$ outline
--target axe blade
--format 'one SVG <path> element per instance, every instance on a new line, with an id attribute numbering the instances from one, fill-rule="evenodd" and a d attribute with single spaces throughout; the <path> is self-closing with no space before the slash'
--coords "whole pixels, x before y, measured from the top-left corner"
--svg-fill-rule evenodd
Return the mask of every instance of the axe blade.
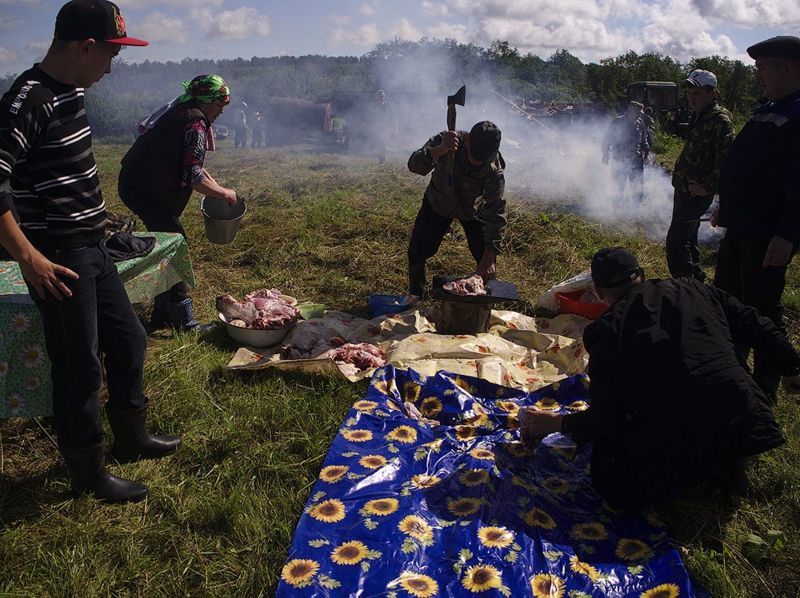
<path id="1" fill-rule="evenodd" d="M 453 95 L 447 97 L 447 105 L 456 105 L 465 106 L 465 99 L 466 89 L 465 85 L 461 85 L 463 86 Z"/>

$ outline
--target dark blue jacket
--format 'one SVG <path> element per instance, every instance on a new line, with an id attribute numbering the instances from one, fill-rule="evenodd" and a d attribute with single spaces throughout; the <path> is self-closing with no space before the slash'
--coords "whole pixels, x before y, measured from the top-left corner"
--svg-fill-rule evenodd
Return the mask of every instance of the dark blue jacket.
<path id="1" fill-rule="evenodd" d="M 735 139 L 720 173 L 719 190 L 720 202 L 719 225 L 744 236 L 765 237 L 779 236 L 795 243 L 800 242 L 800 90 L 789 97 L 760 106 Z"/>

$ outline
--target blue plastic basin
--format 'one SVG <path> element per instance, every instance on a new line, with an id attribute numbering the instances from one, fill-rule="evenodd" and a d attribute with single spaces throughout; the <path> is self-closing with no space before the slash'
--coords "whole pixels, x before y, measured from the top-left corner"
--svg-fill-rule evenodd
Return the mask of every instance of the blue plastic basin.
<path id="1" fill-rule="evenodd" d="M 383 315 L 400 312 L 412 306 L 415 302 L 415 298 L 403 295 L 395 295 L 373 294 L 368 297 L 368 304 L 371 317 L 377 317 Z"/>

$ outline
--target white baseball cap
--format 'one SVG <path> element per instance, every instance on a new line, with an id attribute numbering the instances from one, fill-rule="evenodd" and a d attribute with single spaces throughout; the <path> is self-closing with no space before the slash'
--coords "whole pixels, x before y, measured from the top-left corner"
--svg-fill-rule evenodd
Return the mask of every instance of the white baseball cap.
<path id="1" fill-rule="evenodd" d="M 685 82 L 694 87 L 710 86 L 716 89 L 717 85 L 717 78 L 715 74 L 709 71 L 700 69 L 696 69 L 691 72 Z"/>

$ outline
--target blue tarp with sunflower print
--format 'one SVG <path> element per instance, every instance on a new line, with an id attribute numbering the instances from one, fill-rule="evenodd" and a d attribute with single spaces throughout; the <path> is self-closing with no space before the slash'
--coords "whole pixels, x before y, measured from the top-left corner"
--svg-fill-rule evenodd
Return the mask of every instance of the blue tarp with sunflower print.
<path id="1" fill-rule="evenodd" d="M 590 446 L 578 448 L 564 436 L 553 434 L 535 451 L 520 444 L 517 411 L 526 405 L 568 413 L 588 408 L 587 378 L 581 374 L 530 393 L 444 372 L 425 379 L 415 372 L 386 367 L 376 370 L 365 398 L 356 402 L 335 438 L 294 535 L 288 559 L 281 572 L 277 596 L 424 598 L 453 596 L 579 598 L 606 596 L 632 596 L 644 598 L 677 598 L 697 595 L 677 551 L 668 543 L 666 529 L 654 513 L 628 514 L 610 509 L 591 488 L 588 475 Z"/>

